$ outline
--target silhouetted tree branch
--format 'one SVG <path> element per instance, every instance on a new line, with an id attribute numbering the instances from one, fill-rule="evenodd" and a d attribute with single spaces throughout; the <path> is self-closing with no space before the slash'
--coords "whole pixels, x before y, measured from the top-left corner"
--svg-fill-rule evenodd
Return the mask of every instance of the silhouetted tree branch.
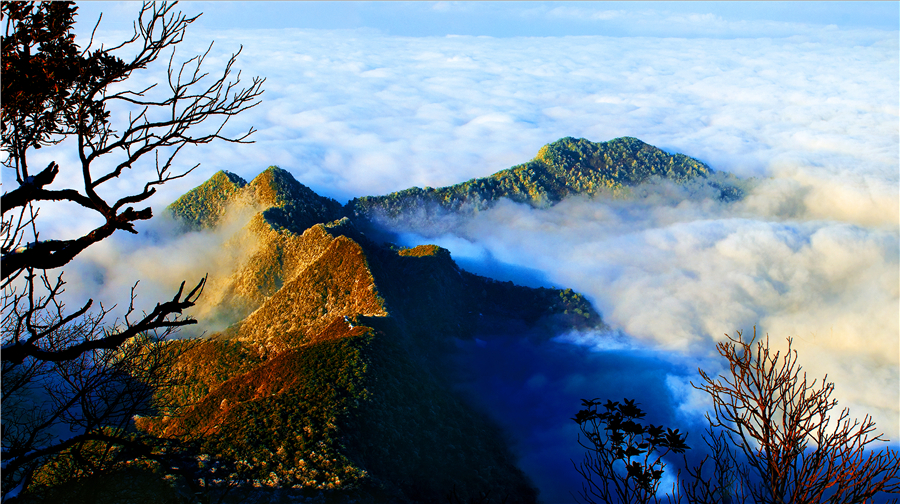
<path id="1" fill-rule="evenodd" d="M 49 459 L 65 453 L 78 455 L 92 441 L 129 448 L 129 453 L 150 454 L 135 448 L 136 434 L 124 435 L 136 414 L 147 411 L 155 390 L 173 383 L 172 352 L 165 351 L 165 339 L 180 326 L 197 322 L 182 313 L 195 304 L 205 285 L 206 277 L 188 289 L 183 282 L 175 295 L 147 312 L 136 310 L 134 288 L 124 317 L 109 321 L 112 308 L 95 311 L 93 299 L 70 312 L 63 301 L 63 267 L 88 248 L 120 231 L 136 233 L 135 222 L 152 218 L 151 208 L 135 208 L 156 193 L 156 187 L 185 176 L 197 166 L 180 169 L 172 163 L 183 147 L 221 141 L 246 144 L 254 129 L 235 136 L 224 132 L 230 118 L 258 105 L 264 79 L 255 78 L 244 88 L 234 66 L 239 52 L 231 55 L 218 77 L 211 77 L 202 66 L 212 47 L 180 64 L 175 63 L 175 46 L 182 41 L 186 27 L 196 19 L 175 10 L 175 3 L 143 3 L 131 37 L 113 48 L 93 47 L 93 37 L 82 50 L 75 42 L 73 27 L 77 8 L 73 2 L 2 2 L 2 108 L 0 122 L 7 186 L 2 196 L 2 226 L 0 232 L 2 323 L 2 498 L 5 503 L 27 491 L 36 470 Z M 61 204 L 84 220 L 99 217 L 99 225 L 79 236 L 48 236 L 50 213 Z M 134 90 L 122 90 L 130 77 L 170 51 L 165 82 Z M 54 146 L 75 149 L 75 165 L 61 165 L 55 161 L 37 170 L 28 164 L 35 150 Z M 142 181 L 136 189 L 113 184 L 127 169 Z M 112 110 L 131 109 L 124 124 L 111 122 Z M 98 471 L 107 466 L 101 461 L 88 464 Z M 73 187 L 53 187 L 74 178 Z M 126 60 L 118 56 L 123 50 L 132 54 Z"/>
<path id="2" fill-rule="evenodd" d="M 770 350 L 768 337 L 757 342 L 755 331 L 753 338 L 746 342 L 740 333 L 717 345 L 718 352 L 728 363 L 728 373 L 715 378 L 700 370 L 703 383 L 695 387 L 710 394 L 714 409 L 710 421 L 711 427 L 724 430 L 730 444 L 739 450 L 747 467 L 736 467 L 741 487 L 748 491 L 754 502 L 784 504 L 869 502 L 877 493 L 900 493 L 900 453 L 890 448 L 876 450 L 871 444 L 884 440 L 882 435 L 873 435 L 876 425 L 868 414 L 861 420 L 853 419 L 846 408 L 832 416 L 838 401 L 832 397 L 834 385 L 825 379 L 809 381 L 799 364 L 790 337 L 787 351 L 783 353 Z"/>
<path id="3" fill-rule="evenodd" d="M 710 394 L 713 400 L 712 416 L 708 414 L 709 429 L 704 439 L 709 451 L 695 467 L 684 457 L 685 475 L 665 498 L 670 503 L 707 504 L 753 503 L 758 504 L 869 503 L 876 497 L 900 493 L 900 453 L 894 449 L 877 445 L 884 435 L 874 435 L 875 423 L 867 414 L 861 421 L 852 418 L 847 408 L 832 416 L 838 401 L 832 397 L 834 385 L 825 379 L 809 381 L 799 364 L 790 337 L 786 353 L 770 350 L 768 337 L 757 342 L 755 330 L 753 338 L 745 342 L 740 332 L 717 345 L 717 351 L 728 362 L 728 370 L 716 378 L 699 369 L 703 384 L 693 386 Z M 677 430 L 663 436 L 662 427 L 645 427 L 637 421 L 644 413 L 627 399 L 624 405 L 609 401 L 603 406 L 596 400 L 583 400 L 583 408 L 574 419 L 581 428 L 580 444 L 588 450 L 582 463 L 575 468 L 584 479 L 581 497 L 588 502 L 658 502 L 657 492 L 664 467 L 661 457 L 670 451 L 678 453 L 687 448 Z"/>
<path id="4" fill-rule="evenodd" d="M 733 504 L 751 502 L 750 497 L 740 484 L 739 472 L 746 473 L 731 447 L 726 432 L 709 427 L 706 433 L 702 436 L 709 451 L 696 466 L 691 466 L 685 456 L 684 461 L 686 477 L 680 482 L 680 491 L 668 499 L 670 503 L 686 501 L 691 504 Z"/>
<path id="5" fill-rule="evenodd" d="M 3 280 L 13 277 L 26 268 L 51 269 L 65 265 L 86 248 L 120 230 L 135 233 L 134 222 L 152 217 L 150 207 L 135 211 L 133 206 L 154 195 L 157 186 L 188 175 L 196 166 L 180 172 L 172 172 L 172 161 L 185 145 L 205 144 L 215 140 L 246 144 L 254 129 L 234 138 L 221 134 L 230 118 L 257 105 L 264 79 L 254 78 L 249 87 L 239 88 L 240 72 L 233 76 L 237 53 L 230 57 L 220 78 L 206 84 L 202 65 L 212 47 L 179 65 L 174 64 L 174 48 L 169 59 L 167 92 L 153 99 L 148 94 L 157 87 L 156 83 L 142 90 L 111 92 L 110 86 L 125 81 L 182 40 L 185 29 L 194 19 L 173 11 L 174 4 L 143 4 L 132 38 L 115 48 L 90 50 L 90 45 L 79 53 L 71 32 L 75 5 L 56 3 L 38 6 L 27 3 L 5 3 L 3 8 L 7 23 L 3 46 L 4 69 L 2 119 L 4 167 L 14 170 L 19 186 L 3 195 L 2 206 L 5 221 L 7 212 L 43 201 L 72 202 L 102 217 L 104 223 L 81 237 L 64 240 L 25 238 L 26 227 L 10 226 L 2 246 Z M 57 144 L 68 136 L 76 139 L 83 185 L 82 189 L 47 190 L 61 170 L 55 162 L 33 175 L 28 164 L 30 150 Z M 149 175 L 140 191 L 105 199 L 98 194 L 101 185 L 120 176 L 125 169 L 137 169 Z M 109 122 L 110 106 L 118 102 L 138 106 L 120 132 Z M 127 62 L 113 55 L 114 51 L 137 43 L 137 53 Z M 118 161 L 98 169 L 95 161 L 110 155 Z M 151 153 L 155 154 L 150 171 L 141 158 Z M 198 131 L 200 125 L 208 126 L 211 120 L 217 124 Z M 159 150 L 167 151 L 160 164 Z"/>
<path id="6" fill-rule="evenodd" d="M 580 427 L 579 444 L 587 450 L 581 464 L 572 463 L 584 480 L 580 497 L 587 503 L 639 503 L 658 502 L 656 496 L 666 465 L 663 459 L 669 453 L 681 453 L 690 448 L 685 444 L 686 434 L 661 426 L 643 425 L 640 420 L 646 414 L 631 400 L 625 399 L 623 403 L 608 401 L 604 404 L 597 399 L 591 400 L 583 399 L 582 408 L 573 419 Z"/>

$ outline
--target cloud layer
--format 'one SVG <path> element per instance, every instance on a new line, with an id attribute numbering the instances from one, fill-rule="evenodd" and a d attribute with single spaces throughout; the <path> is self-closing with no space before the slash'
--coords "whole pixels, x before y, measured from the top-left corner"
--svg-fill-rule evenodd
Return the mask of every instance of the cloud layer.
<path id="1" fill-rule="evenodd" d="M 744 175 L 770 175 L 776 168 L 791 173 L 790 178 L 826 177 L 856 191 L 877 191 L 897 182 L 897 77 L 897 43 L 893 33 L 846 31 L 820 27 L 815 41 L 809 36 L 751 39 L 669 39 L 646 37 L 392 37 L 365 30 L 327 31 L 289 29 L 215 32 L 190 30 L 177 55 L 185 58 L 205 49 L 211 39 L 217 41 L 208 68 L 219 69 L 228 53 L 244 45 L 239 65 L 245 78 L 258 74 L 267 78 L 263 105 L 236 119 L 231 132 L 243 132 L 251 125 L 259 129 L 252 146 L 218 145 L 184 152 L 180 159 L 184 167 L 202 161 L 202 170 L 179 186 L 168 186 L 156 203 L 168 201 L 221 168 L 249 177 L 272 163 L 287 169 L 316 190 L 340 200 L 362 195 L 384 193 L 416 185 L 440 186 L 483 175 L 532 158 L 540 146 L 567 135 L 602 141 L 627 134 L 661 147 L 695 156 L 716 168 Z M 161 66 L 136 77 L 135 87 L 161 81 Z M 40 158 L 61 157 L 48 149 Z M 107 34 L 108 40 L 117 40 L 122 34 Z"/>
<path id="2" fill-rule="evenodd" d="M 568 135 L 599 141 L 631 135 L 664 149 L 693 156 L 717 169 L 759 179 L 746 200 L 729 206 L 702 199 L 683 201 L 672 187 L 631 203 L 572 199 L 544 212 L 506 203 L 471 220 L 452 223 L 450 234 L 404 239 L 437 241 L 480 272 L 530 272 L 529 281 L 575 288 L 588 295 L 622 340 L 641 348 L 610 346 L 609 335 L 570 335 L 554 345 L 560 353 L 580 349 L 579 370 L 570 373 L 554 359 L 533 360 L 526 382 L 534 386 L 511 394 L 505 365 L 477 379 L 485 404 L 506 397 L 495 413 L 519 439 L 525 468 L 540 475 L 542 455 L 572 433 L 570 426 L 559 427 L 578 405 L 534 403 L 520 421 L 513 405 L 555 393 L 567 400 L 594 390 L 614 396 L 649 390 L 668 401 L 665 411 L 695 411 L 695 397 L 684 391 L 697 365 L 714 366 L 712 345 L 726 333 L 757 326 L 777 340 L 793 335 L 805 370 L 837 381 L 836 396 L 858 416 L 870 412 L 892 440 L 900 436 L 900 370 L 898 273 L 900 202 L 898 43 L 897 32 L 745 22 L 737 39 L 728 38 L 728 26 L 715 38 L 604 37 L 397 37 L 370 30 L 196 30 L 189 33 L 177 54 L 192 55 L 216 39 L 210 69 L 220 68 L 229 52 L 245 47 L 238 63 L 244 74 L 267 77 L 263 104 L 235 120 L 233 132 L 259 128 L 252 146 L 217 145 L 185 151 L 179 158 L 185 167 L 202 161 L 200 169 L 180 183 L 166 185 L 153 202 L 156 211 L 222 168 L 249 179 L 273 163 L 291 171 L 299 181 L 338 201 L 417 186 L 442 186 L 485 175 L 531 159 L 542 145 Z M 72 270 L 94 264 L 95 276 L 76 272 L 81 288 L 105 283 L 111 296 L 141 277 L 165 293 L 174 281 L 127 265 L 183 257 L 187 273 L 219 242 L 197 235 L 191 241 L 145 245 L 115 241 Z M 90 223 L 46 208 L 60 234 L 90 227 Z M 537 356 L 547 349 L 522 349 L 511 341 L 471 353 L 474 363 L 482 351 Z M 77 158 L 59 149 L 41 149 L 32 161 L 36 166 L 54 159 L 69 167 Z M 637 385 L 615 383 L 615 362 L 632 362 Z M 140 188 L 142 166 L 120 178 L 117 190 Z M 134 85 L 160 81 L 163 75 L 156 66 Z M 567 455 L 561 452 L 547 459 L 562 474 Z M 544 477 L 545 493 L 566 494 Z M 716 26 L 717 19 L 689 19 L 684 22 Z M 643 13 L 605 13 L 633 20 Z M 568 10 L 538 15 L 581 16 Z"/>
<path id="3" fill-rule="evenodd" d="M 838 396 L 864 411 L 879 413 L 882 428 L 897 429 L 898 337 L 898 253 L 900 246 L 896 230 L 827 220 L 797 220 L 751 213 L 761 195 L 752 193 L 746 202 L 729 205 L 710 201 L 670 203 L 612 202 L 570 199 L 546 211 L 507 202 L 470 220 L 462 220 L 453 231 L 437 236 L 402 235 L 408 244 L 433 241 L 476 261 L 483 257 L 509 265 L 537 269 L 553 284 L 573 288 L 587 294 L 611 325 L 643 341 L 700 356 L 710 353 L 714 342 L 737 330 L 769 332 L 777 343 L 793 336 L 806 368 L 814 377 L 827 375 L 838 384 Z M 873 385 L 862 389 L 856 386 L 860 381 Z"/>

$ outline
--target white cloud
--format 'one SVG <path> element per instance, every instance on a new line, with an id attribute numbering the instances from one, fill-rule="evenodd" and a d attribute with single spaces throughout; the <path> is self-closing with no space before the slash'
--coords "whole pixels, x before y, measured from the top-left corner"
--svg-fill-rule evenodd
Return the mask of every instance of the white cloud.
<path id="1" fill-rule="evenodd" d="M 257 244 L 253 237 L 248 238 L 245 226 L 258 209 L 241 205 L 234 205 L 227 212 L 216 229 L 181 233 L 179 225 L 167 214 L 157 216 L 137 235 L 116 235 L 89 248 L 79 256 L 71 268 L 66 268 L 64 279 L 68 284 L 66 294 L 70 306 L 80 306 L 89 298 L 102 303 L 109 309 L 113 303 L 119 303 L 109 317 L 121 317 L 125 314 L 131 288 L 137 282 L 135 306 L 137 312 L 152 310 L 156 303 L 172 299 L 183 281 L 188 291 L 208 273 L 209 277 L 200 301 L 190 314 L 204 323 L 199 332 L 221 330 L 220 321 L 211 319 L 206 301 L 215 300 L 230 274 L 241 264 L 241 260 L 254 252 Z M 193 327 L 190 334 L 198 333 Z"/>
<path id="2" fill-rule="evenodd" d="M 260 75 L 268 78 L 263 105 L 235 120 L 234 133 L 253 125 L 259 129 L 252 146 L 215 145 L 183 153 L 182 163 L 203 161 L 203 170 L 180 187 L 165 187 L 168 200 L 220 168 L 230 169 L 248 177 L 269 164 L 280 164 L 314 189 L 339 199 L 402 189 L 410 185 L 444 185 L 479 176 L 528 160 L 543 144 L 563 136 L 580 136 L 599 141 L 630 134 L 658 146 L 691 154 L 718 168 L 746 174 L 768 175 L 778 160 L 802 161 L 827 167 L 852 168 L 866 163 L 866 171 L 896 183 L 897 42 L 862 46 L 854 32 L 836 32 L 829 43 L 787 39 L 706 40 L 596 37 L 494 39 L 485 37 L 419 38 L 390 37 L 364 31 L 284 30 L 190 32 L 178 54 L 190 55 L 214 38 L 219 56 L 245 46 L 239 65 L 245 77 Z M 375 150 L 381 156 L 375 164 L 368 156 Z M 882 32 L 884 41 L 894 38 L 890 32 Z M 159 73 L 142 78 L 153 83 Z"/>
<path id="3" fill-rule="evenodd" d="M 814 377 L 826 373 L 837 382 L 837 397 L 856 414 L 870 412 L 892 440 L 900 435 L 898 256 L 900 200 L 898 44 L 896 32 L 746 22 L 736 28 L 730 20 L 720 29 L 756 38 L 724 39 L 630 37 L 389 37 L 370 30 L 190 31 L 178 54 L 196 53 L 216 38 L 215 52 L 245 48 L 238 65 L 246 75 L 267 77 L 263 104 L 235 121 L 235 131 L 258 127 L 253 146 L 214 145 L 184 152 L 180 159 L 185 167 L 202 161 L 202 168 L 181 183 L 165 186 L 152 202 L 157 210 L 222 168 L 250 179 L 270 164 L 277 164 L 320 193 L 340 199 L 391 192 L 413 186 L 442 186 L 489 174 L 531 159 L 542 145 L 568 135 L 600 141 L 626 135 L 704 160 L 714 168 L 760 179 L 747 199 L 730 207 L 701 199 L 680 203 L 670 194 L 634 204 L 573 200 L 541 212 L 506 203 L 458 227 L 441 242 L 473 261 L 481 257 L 536 270 L 553 283 L 585 292 L 614 327 L 648 345 L 706 353 L 723 333 L 758 325 L 776 340 L 793 335 L 803 363 Z M 43 148 L 34 165 L 55 159 L 67 167 L 76 159 L 69 153 Z M 87 228 L 88 224 L 49 209 L 60 229 Z M 130 172 L 120 180 L 123 188 L 138 188 L 139 177 Z M 144 83 L 160 79 L 158 72 L 139 78 Z M 686 18 L 682 23 L 720 23 Z"/>
<path id="4" fill-rule="evenodd" d="M 794 337 L 804 366 L 816 378 L 827 374 L 837 385 L 837 395 L 858 414 L 871 413 L 894 439 L 898 430 L 898 357 L 900 353 L 900 304 L 898 256 L 900 241 L 895 222 L 872 227 L 818 218 L 814 210 L 805 212 L 798 187 L 792 196 L 771 196 L 769 185 L 783 181 L 763 182 L 745 201 L 729 205 L 708 200 L 681 202 L 667 194 L 636 202 L 607 202 L 573 198 L 544 211 L 507 202 L 453 226 L 444 221 L 438 242 L 454 251 L 462 241 L 461 256 L 474 249 L 504 264 L 538 269 L 551 283 L 584 292 L 602 312 L 608 324 L 651 345 L 696 355 L 706 355 L 725 334 L 757 326 L 779 345 L 788 337 Z M 777 201 L 780 197 L 797 205 L 760 205 L 759 199 Z M 411 243 L 430 240 L 404 235 Z M 599 337 L 597 345 L 609 343 Z"/>

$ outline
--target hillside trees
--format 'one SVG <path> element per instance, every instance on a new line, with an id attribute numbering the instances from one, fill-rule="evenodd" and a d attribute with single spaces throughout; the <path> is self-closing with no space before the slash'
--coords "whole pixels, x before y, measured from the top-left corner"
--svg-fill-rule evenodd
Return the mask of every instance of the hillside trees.
<path id="1" fill-rule="evenodd" d="M 28 489 L 36 469 L 54 457 L 104 446 L 103 452 L 154 455 L 125 431 L 134 415 L 145 408 L 154 388 L 171 380 L 165 354 L 154 349 L 178 327 L 196 322 L 182 312 L 193 305 L 204 288 L 205 277 L 192 287 L 182 284 L 173 297 L 140 314 L 135 305 L 135 288 L 129 300 L 112 300 L 127 305 L 124 316 L 110 321 L 112 309 L 89 301 L 71 311 L 62 299 L 65 285 L 61 268 L 89 247 L 120 231 L 136 233 L 135 223 L 152 217 L 151 208 L 134 209 L 155 194 L 156 187 L 180 178 L 196 168 L 176 169 L 174 159 L 183 147 L 219 141 L 246 143 L 254 129 L 233 137 L 224 131 L 230 118 L 258 104 L 264 79 L 256 78 L 244 88 L 233 69 L 237 54 L 232 54 L 219 77 L 210 81 L 202 64 L 212 48 L 180 64 L 174 63 L 174 46 L 182 41 L 186 27 L 196 19 L 175 11 L 172 3 L 143 3 L 131 38 L 112 48 L 93 48 L 93 37 L 83 50 L 76 44 L 73 29 L 77 7 L 72 2 L 2 3 L 2 141 L 4 177 L 9 188 L 2 194 L 2 227 L 0 233 L 2 308 L 2 500 L 12 500 Z M 166 82 L 128 91 L 127 79 L 171 51 Z M 54 215 L 76 212 L 81 222 L 97 222 L 90 231 L 50 236 Z M 74 154 L 40 168 L 30 165 L 36 149 L 73 149 Z M 129 187 L 116 181 L 127 170 L 138 176 L 142 187 Z M 127 121 L 115 125 L 111 117 L 128 109 Z M 88 472 L 104 471 L 103 463 L 95 463 Z"/>

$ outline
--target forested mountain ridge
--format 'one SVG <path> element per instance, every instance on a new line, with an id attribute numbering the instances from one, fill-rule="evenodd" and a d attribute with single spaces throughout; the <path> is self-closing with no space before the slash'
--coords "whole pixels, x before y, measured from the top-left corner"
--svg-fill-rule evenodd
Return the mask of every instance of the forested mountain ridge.
<path id="1" fill-rule="evenodd" d="M 601 143 L 567 137 L 542 147 L 534 160 L 487 177 L 440 189 L 411 189 L 386 196 L 354 199 L 345 206 L 317 194 L 283 170 L 272 166 L 249 182 L 224 170 L 177 200 L 168 209 L 185 230 L 231 233 L 222 248 L 234 254 L 231 272 L 210 272 L 208 287 L 197 306 L 200 319 L 208 321 L 206 338 L 169 342 L 185 381 L 159 394 L 168 407 L 157 416 L 139 419 L 138 428 L 158 436 L 194 439 L 204 456 L 235 468 L 241 482 L 236 499 L 263 502 L 327 491 L 339 502 L 444 502 L 452 495 L 463 503 L 489 493 L 506 502 L 536 502 L 536 491 L 520 470 L 496 425 L 455 392 L 453 355 L 461 340 L 507 337 L 549 339 L 565 331 L 605 329 L 602 319 L 583 296 L 568 290 L 522 287 L 472 274 L 459 268 L 447 250 L 430 244 L 408 249 L 374 242 L 361 229 L 370 230 L 374 215 L 415 216 L 424 206 L 459 211 L 487 209 L 501 198 L 544 208 L 572 195 L 627 197 L 630 189 L 657 178 L 685 185 L 699 180 L 715 188 L 720 199 L 739 198 L 740 189 L 702 163 L 681 154 L 671 155 L 631 137 Z"/>
<path id="2" fill-rule="evenodd" d="M 453 212 L 470 212 L 490 208 L 502 198 L 537 207 L 552 206 L 570 195 L 628 197 L 638 185 L 654 181 L 669 181 L 682 186 L 702 187 L 723 201 L 739 200 L 744 194 L 744 181 L 724 172 L 717 172 L 702 162 L 682 154 L 671 154 L 633 137 L 623 137 L 604 142 L 566 137 L 541 147 L 534 159 L 487 176 L 440 188 L 414 187 L 385 195 L 354 198 L 342 207 L 337 201 L 318 195 L 276 167 L 271 167 L 249 183 L 232 173 L 221 171 L 197 188 L 185 194 L 170 206 L 170 211 L 184 221 L 191 230 L 216 224 L 225 210 L 226 202 L 258 201 L 269 207 L 265 214 L 266 220 L 278 227 L 289 227 L 298 234 L 312 224 L 328 222 L 343 216 L 360 219 L 395 218 L 403 214 L 420 215 L 432 213 L 437 209 Z"/>
<path id="3" fill-rule="evenodd" d="M 443 502 L 451 496 L 464 502 L 488 493 L 508 502 L 536 502 L 536 491 L 521 471 L 497 426 L 454 391 L 452 356 L 459 340 L 512 335 L 548 339 L 562 331 L 605 327 L 600 317 L 584 297 L 569 290 L 527 288 L 474 275 L 459 268 L 446 250 L 433 245 L 405 248 L 375 243 L 358 230 L 351 219 L 340 218 L 340 205 L 309 190 L 285 171 L 272 166 L 250 182 L 223 171 L 171 204 L 170 211 L 190 231 L 233 232 L 223 248 L 240 250 L 231 273 L 210 272 L 209 287 L 198 305 L 207 320 L 227 319 L 227 328 L 201 339 L 172 341 L 167 348 L 179 355 L 177 367 L 184 379 L 182 385 L 160 392 L 160 402 L 170 405 L 158 415 L 137 420 L 138 428 L 155 436 L 192 439 L 208 460 L 235 468 L 243 482 L 232 495 L 237 501 L 266 501 L 327 491 L 338 502 Z M 253 214 L 236 230 L 227 227 L 225 216 L 234 209 Z"/>
<path id="4" fill-rule="evenodd" d="M 351 200 L 344 209 L 347 213 L 358 217 L 394 219 L 406 213 L 430 214 L 438 209 L 453 212 L 467 212 L 485 210 L 503 198 L 537 207 L 552 206 L 568 196 L 579 195 L 592 196 L 607 194 L 613 197 L 627 196 L 631 188 L 655 179 L 671 181 L 682 185 L 691 183 L 708 185 L 723 200 L 739 199 L 743 195 L 736 178 L 715 171 L 702 162 L 682 154 L 670 154 L 635 138 L 623 137 L 600 143 L 568 137 L 543 146 L 531 161 L 498 172 L 492 175 L 441 188 L 412 188 L 381 196 L 368 196 Z"/>

